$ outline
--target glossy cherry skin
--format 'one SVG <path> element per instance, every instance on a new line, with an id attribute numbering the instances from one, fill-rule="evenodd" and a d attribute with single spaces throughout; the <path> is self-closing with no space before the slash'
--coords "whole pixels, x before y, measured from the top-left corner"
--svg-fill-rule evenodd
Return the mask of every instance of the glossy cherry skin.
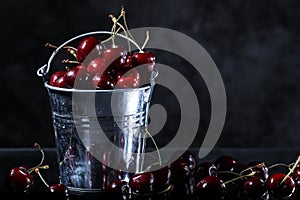
<path id="1" fill-rule="evenodd" d="M 204 178 L 197 184 L 195 192 L 200 198 L 203 197 L 205 197 L 209 199 L 213 199 L 215 200 L 219 199 L 223 199 L 225 195 L 226 191 L 226 187 L 222 180 L 214 176 L 208 176 Z"/>
<path id="2" fill-rule="evenodd" d="M 87 69 L 87 70 L 90 74 L 103 73 L 108 67 L 108 66 L 103 58 L 99 57 L 98 57 L 94 59 L 88 64 Z"/>
<path id="3" fill-rule="evenodd" d="M 50 76 L 49 83 L 50 85 L 54 86 L 54 85 L 57 80 L 65 75 L 66 71 L 58 71 L 54 73 Z"/>
<path id="4" fill-rule="evenodd" d="M 171 182 L 172 184 L 176 184 L 184 182 L 186 182 L 191 174 L 190 168 L 189 167 L 189 163 L 185 162 L 184 160 L 178 159 L 175 161 L 170 165 L 171 169 Z"/>
<path id="5" fill-rule="evenodd" d="M 106 49 L 103 53 L 103 58 L 107 64 L 108 65 L 114 66 L 118 68 L 119 68 L 125 65 L 127 57 L 127 52 L 125 48 L 121 45 L 120 45 Z"/>
<path id="6" fill-rule="evenodd" d="M 129 184 L 129 185 L 134 193 L 143 194 L 148 194 L 152 193 L 153 189 L 153 185 L 154 179 L 153 173 L 149 172 L 144 172 L 133 175 L 130 179 Z"/>
<path id="7" fill-rule="evenodd" d="M 110 90 L 114 88 L 115 86 L 115 81 L 114 77 L 113 77 L 107 73 L 98 73 L 100 74 L 95 74 L 92 79 L 92 86 L 96 89 Z"/>
<path id="8" fill-rule="evenodd" d="M 154 54 L 151 52 L 137 52 L 132 55 L 132 65 L 135 66 L 147 65 L 143 67 L 145 67 L 147 68 L 147 72 L 150 72 L 150 74 L 153 70 L 156 62 L 156 58 Z"/>
<path id="9" fill-rule="evenodd" d="M 259 177 L 264 181 L 266 181 L 268 179 L 269 175 L 268 168 L 263 162 L 257 161 L 252 161 L 247 164 L 248 167 L 251 167 L 252 171 L 253 171 L 255 172 L 255 176 Z"/>
<path id="10" fill-rule="evenodd" d="M 124 67 L 133 67 L 132 60 L 132 55 L 128 54 L 126 60 L 126 61 L 124 65 Z"/>
<path id="11" fill-rule="evenodd" d="M 54 184 L 50 186 L 46 191 L 46 192 L 51 194 L 51 197 L 64 198 L 68 198 L 69 196 L 69 191 L 67 187 L 65 185 L 61 184 Z"/>
<path id="12" fill-rule="evenodd" d="M 297 165 L 297 166 L 291 176 L 297 186 L 300 186 L 300 165 Z"/>
<path id="13" fill-rule="evenodd" d="M 209 176 L 217 176 L 217 170 L 214 164 L 210 162 L 203 162 L 205 163 L 200 163 L 198 167 L 196 169 L 194 176 L 196 181 L 199 181 L 203 179 L 204 177 Z"/>
<path id="14" fill-rule="evenodd" d="M 64 74 L 65 81 L 70 87 L 74 87 L 75 80 L 77 82 L 76 85 L 78 87 L 83 88 L 88 85 L 86 84 L 90 81 L 89 80 L 90 75 L 84 67 L 80 67 L 78 66 L 75 68 L 70 69 Z M 81 84 L 85 84 L 84 86 Z M 80 83 L 80 87 L 79 85 Z"/>
<path id="15" fill-rule="evenodd" d="M 159 166 L 157 165 L 153 165 L 149 167 L 145 170 L 151 172 L 153 175 L 154 180 L 153 181 L 153 193 L 158 193 L 163 191 L 169 187 L 171 182 L 171 169 L 169 165 L 163 167 L 163 168 L 158 169 L 154 168 Z"/>
<path id="16" fill-rule="evenodd" d="M 189 151 L 185 151 L 184 153 L 179 159 L 183 160 L 188 163 L 190 170 L 192 171 L 196 168 L 197 164 L 197 160 L 194 154 Z"/>
<path id="17" fill-rule="evenodd" d="M 106 187 L 106 192 L 115 193 L 122 193 L 122 187 L 126 186 L 127 184 L 127 182 L 122 180 L 114 180 L 113 182 L 109 183 Z"/>
<path id="18" fill-rule="evenodd" d="M 102 53 L 103 49 L 104 48 L 100 45 L 100 41 L 97 39 L 93 37 L 88 37 L 86 38 L 85 38 L 78 44 L 76 52 L 76 57 L 78 62 L 82 63 L 91 51 L 95 49 L 96 53 L 96 55 L 100 55 Z"/>
<path id="19" fill-rule="evenodd" d="M 244 194 L 248 197 L 255 198 L 259 198 L 263 197 L 266 192 L 265 183 L 261 178 L 257 177 L 250 177 L 243 181 L 242 188 Z"/>
<path id="20" fill-rule="evenodd" d="M 34 180 L 33 176 L 26 171 L 30 168 L 26 166 L 21 166 L 19 167 L 15 167 L 9 170 L 6 179 L 8 186 L 12 191 L 19 192 L 25 192 L 33 186 Z"/>
<path id="21" fill-rule="evenodd" d="M 141 81 L 139 72 L 135 69 L 133 68 L 128 71 L 127 69 L 125 74 L 124 72 L 123 74 L 122 70 L 119 70 L 119 75 L 118 73 L 117 79 L 116 88 L 136 88 L 140 86 Z"/>
<path id="22" fill-rule="evenodd" d="M 222 156 L 218 158 L 214 163 L 218 171 L 229 171 L 236 162 L 236 160 L 229 156 Z"/>
<path id="23" fill-rule="evenodd" d="M 268 178 L 267 183 L 266 183 L 268 191 L 269 191 L 270 195 L 276 198 L 281 198 L 283 199 L 292 196 L 295 191 L 296 185 L 293 179 L 290 177 L 287 178 L 286 181 L 281 184 L 282 181 L 286 175 L 281 173 L 276 173 Z"/>

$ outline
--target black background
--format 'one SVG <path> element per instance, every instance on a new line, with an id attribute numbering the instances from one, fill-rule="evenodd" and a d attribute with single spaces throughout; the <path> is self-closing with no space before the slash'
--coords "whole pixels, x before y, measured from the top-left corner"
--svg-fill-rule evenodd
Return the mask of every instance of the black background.
<path id="1" fill-rule="evenodd" d="M 218 67 L 223 79 L 227 94 L 227 117 L 222 134 L 216 147 L 241 148 L 299 148 L 300 106 L 300 95 L 299 91 L 300 81 L 300 38 L 299 34 L 300 24 L 300 2 L 296 0 L 270 0 L 266 1 L 258 0 L 249 1 L 243 0 L 228 1 L 206 0 L 154 0 L 150 1 L 126 0 L 103 1 L 97 0 L 90 0 L 82 1 L 76 0 L 54 1 L 46 0 L 42 1 L 32 0 L 23 1 L 12 0 L 1 3 L 0 11 L 1 31 L 1 60 L 0 83 L 1 91 L 0 104 L 1 108 L 0 123 L 0 147 L 32 147 L 35 141 L 46 147 L 54 147 L 54 136 L 52 127 L 48 96 L 40 78 L 36 76 L 36 70 L 46 63 L 52 51 L 43 47 L 46 41 L 57 45 L 81 33 L 98 30 L 109 30 L 112 24 L 107 15 L 112 13 L 118 15 L 121 4 L 126 7 L 128 21 L 130 28 L 153 26 L 174 29 L 190 36 L 202 45 L 211 56 Z M 200 97 L 202 127 L 194 144 L 200 144 L 209 120 L 209 99 Z M 161 55 L 160 61 L 176 66 L 180 61 L 171 59 L 166 55 Z M 190 79 L 200 91 L 204 86 L 200 76 L 198 86 L 194 76 Z M 159 101 L 157 91 L 154 95 L 154 101 Z M 165 128 L 171 130 L 175 127 L 171 124 Z M 163 138 L 169 138 L 167 130 Z M 168 98 L 164 98 L 164 103 L 168 104 Z M 173 116 L 168 116 L 171 121 Z"/>

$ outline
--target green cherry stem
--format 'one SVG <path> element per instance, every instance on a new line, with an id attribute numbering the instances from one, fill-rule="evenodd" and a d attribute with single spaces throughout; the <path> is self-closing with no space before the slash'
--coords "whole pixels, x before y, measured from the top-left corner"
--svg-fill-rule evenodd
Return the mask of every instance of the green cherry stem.
<path id="1" fill-rule="evenodd" d="M 290 170 L 291 169 L 290 165 L 288 165 L 284 163 L 277 163 L 275 164 L 274 164 L 268 167 L 270 169 L 280 166 L 286 167 Z"/>
<path id="2" fill-rule="evenodd" d="M 280 184 L 283 184 L 291 174 L 292 174 L 299 163 L 300 161 L 300 156 L 298 156 L 298 157 L 292 168 L 289 170 L 289 172 L 284 178 L 281 182 Z"/>
<path id="3" fill-rule="evenodd" d="M 146 127 L 145 130 L 146 134 L 150 137 L 157 151 L 159 162 L 160 167 L 162 164 L 160 152 L 155 140 L 154 139 L 153 137 L 147 129 Z"/>
<path id="4" fill-rule="evenodd" d="M 233 182 L 240 179 L 253 176 L 253 174 L 254 176 L 256 172 L 252 172 L 252 173 L 245 175 L 240 175 L 237 177 L 232 179 L 225 182 L 224 183 L 225 185 L 229 183 Z"/>
<path id="5" fill-rule="evenodd" d="M 49 186 L 40 173 L 39 168 L 35 168 L 34 171 L 38 174 L 40 178 L 47 188 L 49 187 Z"/>
<path id="6" fill-rule="evenodd" d="M 143 53 L 143 50 L 147 44 L 150 38 L 148 29 L 146 32 L 146 38 L 143 45 L 142 44 L 142 48 L 140 50 L 141 53 Z"/>
<path id="7" fill-rule="evenodd" d="M 248 170 L 252 169 L 258 167 L 256 168 L 261 168 L 265 166 L 265 163 L 263 162 L 261 163 L 260 163 L 256 165 L 249 167 L 241 171 L 240 174 L 242 174 Z"/>

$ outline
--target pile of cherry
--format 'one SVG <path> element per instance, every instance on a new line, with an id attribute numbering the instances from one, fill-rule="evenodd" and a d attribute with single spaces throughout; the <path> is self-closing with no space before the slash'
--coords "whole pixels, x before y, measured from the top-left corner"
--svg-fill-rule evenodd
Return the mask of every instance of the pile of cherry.
<path id="1" fill-rule="evenodd" d="M 92 36 L 83 38 L 76 48 L 70 46 L 66 46 L 61 49 L 66 50 L 73 56 L 74 60 L 66 59 L 61 62 L 67 65 L 64 70 L 54 72 L 50 77 L 49 84 L 56 87 L 63 88 L 90 89 L 110 90 L 116 88 L 136 88 L 144 85 L 150 83 L 150 79 L 156 62 L 156 57 L 152 52 L 143 50 L 149 39 L 149 33 L 147 32 L 146 39 L 142 47 L 138 46 L 136 42 L 135 45 L 137 45 L 138 51 L 131 51 L 131 41 L 136 41 L 130 33 L 127 26 L 125 18 L 125 12 L 123 8 L 118 18 L 111 16 L 113 22 L 112 35 L 108 38 L 102 41 Z M 116 44 L 115 39 L 119 30 L 123 30 L 127 37 L 128 51 L 122 44 Z M 125 26 L 118 22 L 123 18 Z M 55 48 L 55 46 L 47 43 L 46 46 Z M 73 67 L 67 66 L 72 65 Z"/>
<path id="2" fill-rule="evenodd" d="M 151 170 L 154 166 L 150 166 L 142 172 L 136 174 L 132 174 L 129 181 L 120 178 L 107 184 L 105 194 L 113 196 L 116 199 L 136 199 L 148 197 L 155 199 L 162 196 L 166 199 L 176 199 L 180 197 L 184 199 L 210 199 L 212 200 L 225 199 L 298 199 L 297 188 L 300 184 L 300 157 L 293 163 L 288 165 L 281 163 L 275 164 L 271 166 L 266 166 L 264 162 L 252 161 L 246 164 L 240 163 L 230 156 L 221 156 L 213 162 L 203 162 L 197 165 L 197 159 L 190 151 L 186 151 L 178 159 L 162 168 L 157 170 Z M 34 145 L 42 152 L 42 160 L 37 166 L 30 168 L 27 166 L 21 166 L 10 169 L 5 180 L 10 191 L 15 194 L 25 194 L 31 191 L 34 181 L 33 171 L 37 174 L 44 183 L 46 187 L 45 193 L 51 195 L 48 197 L 59 197 L 59 199 L 69 199 L 69 193 L 68 189 L 65 185 L 56 183 L 50 186 L 46 182 L 40 173 L 40 169 L 49 169 L 48 165 L 42 165 L 44 160 L 44 153 L 38 144 Z M 276 172 L 275 174 L 270 171 L 277 167 L 284 167 L 287 173 Z"/>

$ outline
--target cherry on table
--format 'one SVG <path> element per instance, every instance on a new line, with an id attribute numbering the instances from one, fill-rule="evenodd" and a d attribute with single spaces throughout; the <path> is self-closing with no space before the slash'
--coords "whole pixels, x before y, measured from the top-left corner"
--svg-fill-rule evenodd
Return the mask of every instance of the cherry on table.
<path id="1" fill-rule="evenodd" d="M 266 181 L 267 180 L 269 176 L 269 172 L 268 168 L 263 162 L 257 161 L 252 161 L 248 163 L 247 166 L 252 169 L 255 172 L 255 176 L 259 177 L 264 181 Z"/>
<path id="2" fill-rule="evenodd" d="M 51 198 L 54 198 L 65 199 L 69 197 L 69 191 L 67 187 L 65 185 L 61 184 L 54 184 L 50 186 L 49 186 L 46 191 L 46 192 L 50 194 Z"/>
<path id="3" fill-rule="evenodd" d="M 159 169 L 156 169 L 156 167 L 159 167 L 159 164 L 155 164 L 150 166 L 144 171 L 151 172 L 153 175 L 153 193 L 157 193 L 161 192 L 165 190 L 170 186 L 171 182 L 171 169 L 169 165 L 163 167 Z"/>
<path id="4" fill-rule="evenodd" d="M 204 177 L 209 176 L 217 176 L 217 170 L 215 165 L 211 162 L 202 162 L 204 163 L 200 163 L 199 165 L 196 169 L 194 176 L 196 181 L 199 181 L 203 179 Z"/>
<path id="5" fill-rule="evenodd" d="M 231 168 L 236 162 L 237 161 L 233 158 L 229 156 L 220 156 L 214 163 L 218 171 L 229 171 Z"/>
<path id="6" fill-rule="evenodd" d="M 28 166 L 21 166 L 17 167 L 14 167 L 8 171 L 8 173 L 6 179 L 7 185 L 9 188 L 10 189 L 15 192 L 25 192 L 29 190 L 33 185 L 34 181 L 33 175 L 32 175 L 28 172 L 29 168 Z"/>
<path id="7" fill-rule="evenodd" d="M 296 186 L 294 181 L 289 175 L 287 178 L 282 184 L 282 182 L 286 175 L 282 173 L 276 173 L 269 177 L 266 184 L 267 186 L 267 188 L 270 194 L 271 195 L 276 198 L 281 198 L 283 199 L 292 196 L 295 191 Z"/>
<path id="8" fill-rule="evenodd" d="M 226 187 L 222 180 L 214 176 L 208 176 L 204 178 L 197 184 L 195 192 L 197 196 L 201 197 L 205 197 L 207 198 L 216 200 L 224 198 L 226 191 Z"/>
<path id="9" fill-rule="evenodd" d="M 99 40 L 93 37 L 88 37 L 83 39 L 82 39 L 80 43 L 78 44 L 76 52 L 76 57 L 78 62 L 82 63 L 89 54 L 90 53 L 94 50 L 95 56 L 100 56 L 103 50 L 103 49 L 102 45 L 101 45 Z"/>
<path id="10" fill-rule="evenodd" d="M 153 185 L 154 179 L 153 173 L 149 172 L 143 172 L 135 174 L 130 178 L 129 185 L 130 187 L 134 193 L 141 194 L 148 194 L 152 193 L 153 189 Z"/>
<path id="11" fill-rule="evenodd" d="M 265 187 L 265 183 L 261 178 L 257 177 L 250 177 L 243 181 L 242 188 L 243 192 L 247 197 L 256 198 L 256 199 L 259 198 L 263 197 L 264 195 L 267 191 Z"/>

